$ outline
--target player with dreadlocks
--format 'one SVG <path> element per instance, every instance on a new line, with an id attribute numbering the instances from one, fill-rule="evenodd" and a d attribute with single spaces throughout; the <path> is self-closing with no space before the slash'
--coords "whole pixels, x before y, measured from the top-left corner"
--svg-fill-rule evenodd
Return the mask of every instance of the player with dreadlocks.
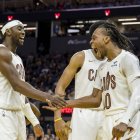
<path id="1" fill-rule="evenodd" d="M 103 59 L 107 56 L 107 62 L 103 64 L 99 67 L 97 76 L 95 81 L 92 95 L 84 97 L 74 100 L 68 100 L 68 107 L 85 108 L 99 107 L 102 100 L 103 101 L 105 118 L 103 122 L 102 131 L 101 129 L 102 140 L 109 140 L 113 139 L 120 140 L 128 140 L 132 139 L 135 140 L 139 140 L 140 136 L 138 134 L 138 128 L 140 121 L 140 113 L 139 111 L 140 105 L 138 101 L 139 97 L 140 85 L 140 73 L 139 60 L 134 54 L 130 52 L 131 48 L 133 45 L 129 39 L 121 33 L 119 31 L 115 25 L 111 23 L 107 22 L 95 27 L 98 22 L 94 24 L 90 27 L 91 42 L 92 46 L 97 55 Z M 133 127 L 134 129 L 128 129 Z M 131 130 L 136 130 L 132 132 Z"/>

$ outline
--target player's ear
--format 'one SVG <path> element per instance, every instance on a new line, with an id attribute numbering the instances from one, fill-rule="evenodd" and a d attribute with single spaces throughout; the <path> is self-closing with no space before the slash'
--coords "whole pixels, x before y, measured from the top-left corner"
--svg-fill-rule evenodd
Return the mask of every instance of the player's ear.
<path id="1" fill-rule="evenodd" d="M 11 34 L 11 30 L 10 29 L 6 29 L 5 34 L 8 36 L 12 35 Z"/>
<path id="2" fill-rule="evenodd" d="M 110 36 L 105 36 L 103 39 L 104 43 L 107 44 L 108 44 L 110 40 Z"/>

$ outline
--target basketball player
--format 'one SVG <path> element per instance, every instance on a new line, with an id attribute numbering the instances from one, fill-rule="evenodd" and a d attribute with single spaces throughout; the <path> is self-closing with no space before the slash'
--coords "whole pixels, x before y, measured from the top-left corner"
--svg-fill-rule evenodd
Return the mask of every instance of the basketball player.
<path id="1" fill-rule="evenodd" d="M 95 29 L 93 24 L 90 29 L 91 39 L 91 43 L 94 50 L 97 56 L 101 57 L 103 60 L 106 56 L 108 58 L 107 62 L 101 65 L 98 70 L 98 74 L 94 83 L 94 87 L 92 95 L 80 98 L 80 99 L 68 101 L 69 107 L 84 108 L 98 107 L 102 100 L 104 105 L 104 109 L 105 118 L 103 122 L 102 131 L 101 135 L 103 140 L 119 139 L 124 140 L 128 139 L 139 140 L 138 127 L 140 123 L 140 116 L 139 118 L 140 113 L 138 112 L 139 106 L 138 101 L 139 97 L 140 85 L 140 72 L 139 61 L 137 57 L 133 54 L 129 52 L 131 43 L 130 40 L 120 33 L 116 27 L 116 26 L 108 22 L 106 22 Z M 129 127 L 133 127 L 135 130 L 135 134 L 127 132 Z"/>
<path id="2" fill-rule="evenodd" d="M 44 92 L 38 90 L 32 87 L 31 85 L 24 81 L 25 74 L 24 69 L 21 58 L 16 54 L 16 51 L 17 47 L 23 46 L 25 34 L 23 23 L 17 20 L 14 20 L 7 23 L 3 26 L 1 30 L 3 37 L 3 42 L 0 46 L 0 99 L 0 133 L 1 137 L 5 140 L 26 140 L 25 125 L 25 118 L 23 114 L 23 108 L 27 109 L 28 104 L 25 104 L 25 100 L 21 97 L 22 94 L 29 97 L 45 102 L 48 102 L 50 106 L 51 105 L 58 107 L 62 107 L 66 104 L 63 100 L 57 97 L 53 97 L 50 95 Z M 25 110 L 24 114 L 29 112 Z"/>
<path id="3" fill-rule="evenodd" d="M 73 55 L 68 65 L 65 69 L 58 82 L 55 91 L 59 96 L 64 97 L 66 88 L 68 87 L 71 81 L 75 78 L 75 99 L 76 99 L 93 94 L 92 93 L 93 87 L 97 74 L 97 70 L 100 64 L 104 63 L 107 60 L 101 61 L 100 57 L 97 56 L 93 49 L 87 49 L 89 50 L 84 50 L 77 53 Z M 71 127 L 72 131 L 69 135 L 69 136 L 68 140 L 95 140 L 99 139 L 97 134 L 100 126 L 103 119 L 103 108 L 91 109 L 74 108 L 71 121 Z M 55 125 L 55 130 L 60 139 L 66 137 L 65 134 L 65 122 L 62 120 L 60 111 L 55 111 L 55 121 L 54 119 Z M 99 25 L 104 23 L 104 21 L 100 21 L 96 26 L 100 26 Z"/>

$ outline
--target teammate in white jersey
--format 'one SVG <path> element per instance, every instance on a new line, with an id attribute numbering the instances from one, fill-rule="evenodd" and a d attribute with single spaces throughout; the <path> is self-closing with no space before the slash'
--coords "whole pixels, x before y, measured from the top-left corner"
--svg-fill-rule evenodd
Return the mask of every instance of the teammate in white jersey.
<path id="1" fill-rule="evenodd" d="M 20 95 L 21 101 L 19 98 L 18 100 L 20 101 L 18 102 L 23 104 L 21 109 L 23 113 L 29 121 L 33 126 L 34 131 L 36 136 L 38 136 L 38 137 L 44 134 L 43 133 L 43 132 L 39 122 L 37 118 L 33 112 L 30 105 L 31 103 L 30 104 L 28 100 L 27 97 L 25 102 L 25 97 L 24 95 Z M 12 56 L 12 61 L 14 65 L 15 66 L 21 80 L 25 81 L 25 72 L 22 60 L 21 59 L 18 55 L 16 55 L 11 52 Z M 21 117 L 21 121 L 19 117 L 20 122 L 19 120 L 20 124 L 21 122 L 20 127 L 21 131 L 20 129 L 21 134 L 19 135 L 21 140 L 22 139 L 25 137 L 26 137 L 26 133 L 25 129 L 26 131 L 25 127 L 26 129 L 26 124 L 22 117 Z M 11 108 L 13 108 L 12 111 L 13 110 L 17 110 L 15 109 L 14 108 L 14 106 L 12 107 L 8 107 L 7 105 L 6 111 L 7 109 L 9 110 Z M 2 98 L 0 98 L 1 102 L 0 103 L 2 103 Z M 19 114 L 21 114 L 20 116 L 23 116 L 21 115 L 23 114 L 19 112 Z M 1 104 L 1 108 L 5 108 L 2 106 Z M 33 105 L 31 106 L 35 108 Z M 7 96 L 6 93 L 5 96 Z M 10 102 L 9 105 L 11 105 Z M 5 46 L 0 46 L 3 47 Z M 8 100 L 7 103 L 8 105 Z"/>
<path id="2" fill-rule="evenodd" d="M 140 105 L 138 101 L 139 97 L 140 85 L 140 72 L 139 61 L 137 57 L 133 54 L 126 50 L 130 49 L 131 41 L 119 32 L 115 25 L 110 23 L 106 22 L 105 23 L 97 27 L 95 31 L 93 24 L 90 29 L 91 37 L 91 42 L 94 50 L 99 57 L 103 58 L 107 57 L 108 61 L 104 64 L 99 67 L 98 74 L 95 82 L 94 87 L 96 87 L 93 91 L 92 95 L 75 100 L 68 101 L 70 107 L 87 108 L 94 107 L 98 107 L 103 99 L 105 111 L 105 117 L 102 128 L 102 134 L 103 140 L 110 140 L 113 138 L 124 140 L 131 139 L 136 140 L 140 139 L 139 129 L 138 129 L 140 122 L 140 114 L 138 110 Z M 128 130 L 129 127 L 133 127 L 135 129 L 134 133 L 129 133 Z"/>
<path id="3" fill-rule="evenodd" d="M 21 94 L 42 101 L 47 102 L 51 105 L 58 107 L 61 107 L 65 105 L 65 102 L 61 99 L 57 97 L 54 97 L 50 95 L 36 89 L 31 86 L 31 85 L 24 81 L 24 68 L 22 64 L 21 59 L 18 55 L 17 57 L 16 51 L 17 47 L 23 46 L 25 34 L 23 23 L 17 20 L 14 20 L 7 23 L 3 26 L 1 30 L 3 37 L 3 42 L 0 46 L 0 134 L 3 140 L 25 140 L 26 138 L 25 133 L 26 132 L 21 130 L 25 130 L 25 119 L 23 113 L 23 111 L 26 116 L 30 117 L 31 110 L 28 109 L 30 109 L 29 104 L 25 104 L 25 100 L 21 97 Z"/>
<path id="4" fill-rule="evenodd" d="M 97 74 L 97 70 L 100 64 L 104 63 L 107 60 L 101 61 L 96 55 L 93 50 L 94 49 L 87 49 L 89 50 L 85 50 L 78 52 L 72 56 L 68 65 L 65 69 L 58 82 L 55 91 L 57 95 L 63 96 L 65 95 L 65 91 L 68 86 L 72 80 L 73 79 L 75 78 L 75 97 L 73 98 L 77 99 L 81 97 L 87 96 L 92 94 L 93 87 Z M 73 109 L 73 112 L 71 122 L 71 130 L 72 130 L 67 139 L 70 140 L 97 140 L 99 139 L 98 135 L 98 131 L 101 125 L 103 118 L 103 105 L 102 107 L 95 109 L 81 109 L 77 108 Z M 65 137 L 65 122 L 61 119 L 61 115 L 60 111 L 56 111 L 55 114 L 55 118 L 54 122 L 55 122 L 55 129 L 56 133 L 60 138 L 61 139 Z M 55 120 L 58 120 L 60 121 L 56 121 Z"/>
<path id="5" fill-rule="evenodd" d="M 69 85 L 74 78 L 75 80 L 75 99 L 86 96 L 91 95 L 93 89 L 93 85 L 96 77 L 97 75 L 97 70 L 100 64 L 104 63 L 107 60 L 101 61 L 101 60 L 95 53 L 93 49 L 87 49 L 89 50 L 85 50 L 78 52 L 72 56 L 69 63 L 65 69 L 58 82 L 55 91 L 59 96 L 64 97 L 66 93 L 65 92 L 66 89 Z M 93 109 L 81 109 L 75 108 L 73 111 L 71 122 L 71 132 L 68 137 L 67 134 L 68 134 L 66 130 L 67 129 L 69 129 L 66 123 L 62 120 L 60 111 L 55 111 L 55 116 L 54 118 L 55 125 L 55 129 L 56 133 L 60 139 L 77 140 L 96 140 L 100 138 L 98 136 L 99 128 L 103 119 L 103 107 L 99 107 L 101 108 Z M 101 21 L 95 26 L 99 26 L 99 25 L 104 23 L 105 22 Z M 46 109 L 50 109 L 47 106 Z M 57 121 L 55 121 L 55 120 L 59 120 Z"/>

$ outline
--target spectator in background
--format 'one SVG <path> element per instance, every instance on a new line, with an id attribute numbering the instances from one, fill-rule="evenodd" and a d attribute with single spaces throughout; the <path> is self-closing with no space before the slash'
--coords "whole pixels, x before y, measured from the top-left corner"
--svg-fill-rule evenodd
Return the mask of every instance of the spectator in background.
<path id="1" fill-rule="evenodd" d="M 36 140 L 34 134 L 29 134 L 27 138 L 27 140 Z"/>

